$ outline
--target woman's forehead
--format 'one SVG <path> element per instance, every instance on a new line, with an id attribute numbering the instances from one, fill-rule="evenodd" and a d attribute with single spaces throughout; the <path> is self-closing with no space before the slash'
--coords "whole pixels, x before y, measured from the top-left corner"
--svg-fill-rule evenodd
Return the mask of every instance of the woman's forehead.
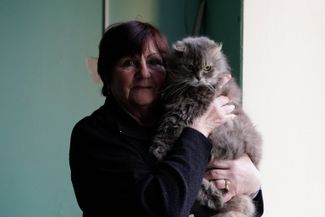
<path id="1" fill-rule="evenodd" d="M 155 53 L 159 53 L 158 50 L 158 49 L 155 43 L 151 40 L 150 40 L 146 42 L 143 47 L 142 52 L 144 54 Z"/>

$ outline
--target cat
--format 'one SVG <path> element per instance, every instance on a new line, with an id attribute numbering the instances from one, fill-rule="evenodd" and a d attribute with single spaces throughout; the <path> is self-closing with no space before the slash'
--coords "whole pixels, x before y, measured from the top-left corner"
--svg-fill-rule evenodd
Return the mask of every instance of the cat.
<path id="1" fill-rule="evenodd" d="M 162 99 L 164 106 L 164 111 L 160 125 L 158 127 L 157 133 L 154 137 L 150 151 L 160 160 L 165 156 L 181 133 L 184 127 L 190 126 L 195 118 L 201 116 L 206 110 L 215 97 L 222 95 L 227 96 L 235 106 L 234 113 L 236 117 L 213 130 L 209 137 L 212 144 L 211 157 L 211 161 L 215 159 L 224 160 L 236 159 L 240 157 L 244 154 L 248 155 L 252 161 L 257 167 L 261 159 L 261 152 L 262 140 L 261 136 L 241 107 L 241 91 L 233 77 L 230 81 L 223 85 L 224 77 L 231 74 L 231 70 L 226 58 L 222 51 L 222 45 L 204 36 L 191 37 L 187 37 L 173 44 L 171 52 L 165 58 L 167 75 L 166 82 L 166 86 L 162 92 Z M 254 217 L 255 207 L 252 200 L 249 196 L 239 195 L 234 197 L 229 201 L 224 204 L 222 198 L 225 192 L 216 188 L 212 183 L 203 178 L 200 191 L 197 198 L 200 203 L 213 209 L 218 210 L 216 217 Z"/>

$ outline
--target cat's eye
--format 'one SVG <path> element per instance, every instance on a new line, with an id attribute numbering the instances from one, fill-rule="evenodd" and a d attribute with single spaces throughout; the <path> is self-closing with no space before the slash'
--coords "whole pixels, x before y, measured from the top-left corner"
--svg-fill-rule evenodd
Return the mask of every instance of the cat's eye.
<path id="1" fill-rule="evenodd" d="M 188 64 L 187 67 L 188 69 L 193 70 L 194 69 L 194 65 L 190 64 Z"/>
<path id="2" fill-rule="evenodd" d="M 211 70 L 211 66 L 209 65 L 204 67 L 204 71 L 210 71 Z"/>

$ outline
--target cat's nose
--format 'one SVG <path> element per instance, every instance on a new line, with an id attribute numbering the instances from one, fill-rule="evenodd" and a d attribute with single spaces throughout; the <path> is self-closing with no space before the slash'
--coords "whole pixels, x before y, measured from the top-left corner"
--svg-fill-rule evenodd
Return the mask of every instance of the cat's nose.
<path id="1" fill-rule="evenodd" d="M 195 77 L 199 82 L 201 79 L 202 78 L 198 75 L 196 75 Z"/>

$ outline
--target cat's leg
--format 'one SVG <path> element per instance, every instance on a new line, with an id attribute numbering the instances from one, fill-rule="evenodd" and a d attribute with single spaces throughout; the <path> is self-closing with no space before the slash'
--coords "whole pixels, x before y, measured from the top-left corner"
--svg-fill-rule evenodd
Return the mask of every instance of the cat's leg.
<path id="1" fill-rule="evenodd" d="M 220 213 L 213 216 L 214 217 L 248 217 L 242 213 L 237 212 L 233 211 L 230 212 L 222 213 Z"/>
<path id="2" fill-rule="evenodd" d="M 161 160 L 167 153 L 167 152 L 170 148 L 170 144 L 167 137 L 162 135 L 163 134 L 159 134 L 159 135 L 155 137 L 153 142 L 154 144 L 154 145 L 150 147 L 150 150 L 154 155 L 157 159 Z"/>
<path id="3" fill-rule="evenodd" d="M 221 191 L 214 186 L 213 183 L 208 181 L 207 179 L 203 178 L 200 191 L 197 198 L 201 204 L 209 207 L 209 208 L 217 210 L 221 208 L 224 204 L 222 199 L 223 195 Z"/>
<path id="4" fill-rule="evenodd" d="M 150 150 L 159 160 L 163 158 L 171 148 L 174 143 L 180 135 L 182 131 L 183 127 L 181 124 L 176 124 L 172 122 L 171 123 L 166 121 L 167 122 L 163 122 L 163 123 L 158 130 L 156 135 L 154 138 L 153 142 L 153 146 L 151 146 Z"/>
<path id="5" fill-rule="evenodd" d="M 221 213 L 215 215 L 214 217 L 254 217 L 255 212 L 255 208 L 254 204 L 252 200 L 249 196 L 243 195 L 239 196 L 236 196 L 231 199 L 231 200 L 224 204 L 224 206 L 221 210 Z"/>

